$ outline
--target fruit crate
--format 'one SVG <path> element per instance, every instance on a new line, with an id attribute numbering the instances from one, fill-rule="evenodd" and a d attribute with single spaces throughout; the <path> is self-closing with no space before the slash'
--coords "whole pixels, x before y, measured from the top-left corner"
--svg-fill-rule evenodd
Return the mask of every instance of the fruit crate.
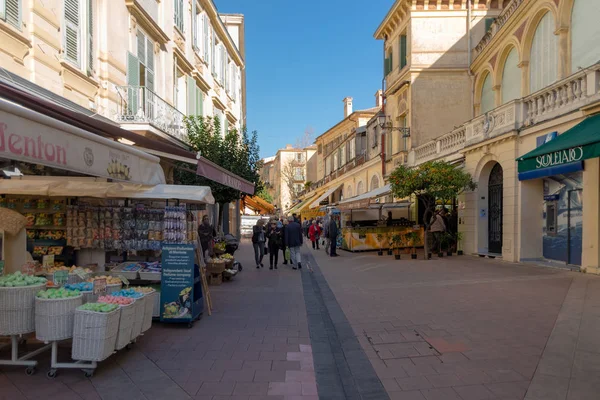
<path id="1" fill-rule="evenodd" d="M 0 335 L 4 336 L 15 335 L 30 333 L 35 331 L 35 297 L 37 292 L 46 288 L 45 284 L 16 287 L 0 287 Z"/>
<path id="2" fill-rule="evenodd" d="M 216 274 L 220 274 L 224 272 L 226 266 L 225 262 L 216 263 L 212 262 L 208 262 L 206 265 L 206 269 L 207 273 L 211 275 Z"/>
<path id="3" fill-rule="evenodd" d="M 116 342 L 115 349 L 120 350 L 129 344 L 131 341 L 132 332 L 134 324 L 136 307 L 135 306 L 136 299 L 135 301 L 128 305 L 120 305 L 120 310 L 121 310 L 119 322 L 119 327 Z"/>
<path id="4" fill-rule="evenodd" d="M 155 298 L 159 297 L 157 291 L 152 291 L 144 295 L 145 301 L 141 331 L 143 333 L 147 331 L 151 328 L 154 309 L 155 307 Z"/>
<path id="5" fill-rule="evenodd" d="M 102 361 L 109 357 L 115 350 L 119 326 L 119 322 L 121 310 L 119 308 L 109 313 L 80 310 L 75 310 L 72 350 L 71 356 L 74 360 L 87 361 Z"/>
<path id="6" fill-rule="evenodd" d="M 73 337 L 74 316 L 76 308 L 83 304 L 83 294 L 75 297 L 71 297 L 56 299 L 49 299 L 35 298 L 35 324 L 36 338 L 44 342 L 57 341 L 67 339 Z"/>

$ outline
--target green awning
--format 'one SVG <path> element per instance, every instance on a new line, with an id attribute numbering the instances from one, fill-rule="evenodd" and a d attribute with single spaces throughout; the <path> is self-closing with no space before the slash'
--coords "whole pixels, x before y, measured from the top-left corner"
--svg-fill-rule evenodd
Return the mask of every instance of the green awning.
<path id="1" fill-rule="evenodd" d="M 519 180 L 529 179 L 569 172 L 583 168 L 582 160 L 593 158 L 600 157 L 600 114 L 587 118 L 577 125 L 550 141 L 517 159 L 518 164 Z"/>

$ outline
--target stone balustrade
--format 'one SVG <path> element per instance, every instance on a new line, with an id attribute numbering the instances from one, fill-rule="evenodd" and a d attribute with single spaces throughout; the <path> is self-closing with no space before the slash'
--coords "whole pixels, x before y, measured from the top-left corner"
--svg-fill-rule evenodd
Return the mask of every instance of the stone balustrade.
<path id="1" fill-rule="evenodd" d="M 447 134 L 443 135 L 440 137 L 414 149 L 414 164 L 420 164 L 424 162 L 434 160 L 454 153 L 459 151 L 464 147 L 465 141 L 465 130 L 464 126 L 461 126 Z"/>

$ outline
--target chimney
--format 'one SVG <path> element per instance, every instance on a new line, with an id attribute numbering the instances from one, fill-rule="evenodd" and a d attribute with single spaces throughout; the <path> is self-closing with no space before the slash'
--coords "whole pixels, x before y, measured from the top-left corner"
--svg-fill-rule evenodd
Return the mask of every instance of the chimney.
<path id="1" fill-rule="evenodd" d="M 344 105 L 344 118 L 348 117 L 353 112 L 352 109 L 352 102 L 353 98 L 351 97 L 347 97 L 343 99 Z"/>
<path id="2" fill-rule="evenodd" d="M 380 88 L 375 94 L 376 103 L 376 107 L 377 107 L 381 108 L 383 105 L 383 92 Z"/>
<path id="3" fill-rule="evenodd" d="M 290 150 L 294 148 L 294 146 L 290 144 L 287 144 L 285 148 L 286 150 Z"/>

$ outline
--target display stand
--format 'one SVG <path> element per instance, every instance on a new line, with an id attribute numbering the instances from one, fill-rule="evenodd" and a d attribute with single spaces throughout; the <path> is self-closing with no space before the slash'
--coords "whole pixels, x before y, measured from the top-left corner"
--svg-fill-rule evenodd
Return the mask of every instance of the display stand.
<path id="1" fill-rule="evenodd" d="M 202 252 L 202 247 L 200 242 L 198 239 L 196 249 L 196 262 L 200 267 L 200 271 L 202 286 L 202 288 L 206 302 L 207 311 L 209 316 L 213 315 L 212 314 L 212 301 L 206 277 L 206 273 L 207 273 L 203 255 Z"/>
<path id="2" fill-rule="evenodd" d="M 25 366 L 27 367 L 26 371 L 27 375 L 32 375 L 35 371 L 38 361 L 32 360 L 28 360 L 31 358 L 49 349 L 51 345 L 46 345 L 38 349 L 19 357 L 19 340 L 18 335 L 10 335 L 11 343 L 0 345 L 0 349 L 5 348 L 3 347 L 11 346 L 11 360 L 0 360 L 0 365 L 11 366 Z"/>
<path id="3" fill-rule="evenodd" d="M 87 378 L 91 378 L 98 364 L 94 361 L 88 363 L 84 361 L 77 361 L 70 363 L 62 363 L 58 362 L 58 341 L 53 341 L 45 347 L 51 346 L 51 368 L 46 375 L 50 378 L 55 378 L 57 374 L 57 369 L 81 369 L 84 373 Z"/>

